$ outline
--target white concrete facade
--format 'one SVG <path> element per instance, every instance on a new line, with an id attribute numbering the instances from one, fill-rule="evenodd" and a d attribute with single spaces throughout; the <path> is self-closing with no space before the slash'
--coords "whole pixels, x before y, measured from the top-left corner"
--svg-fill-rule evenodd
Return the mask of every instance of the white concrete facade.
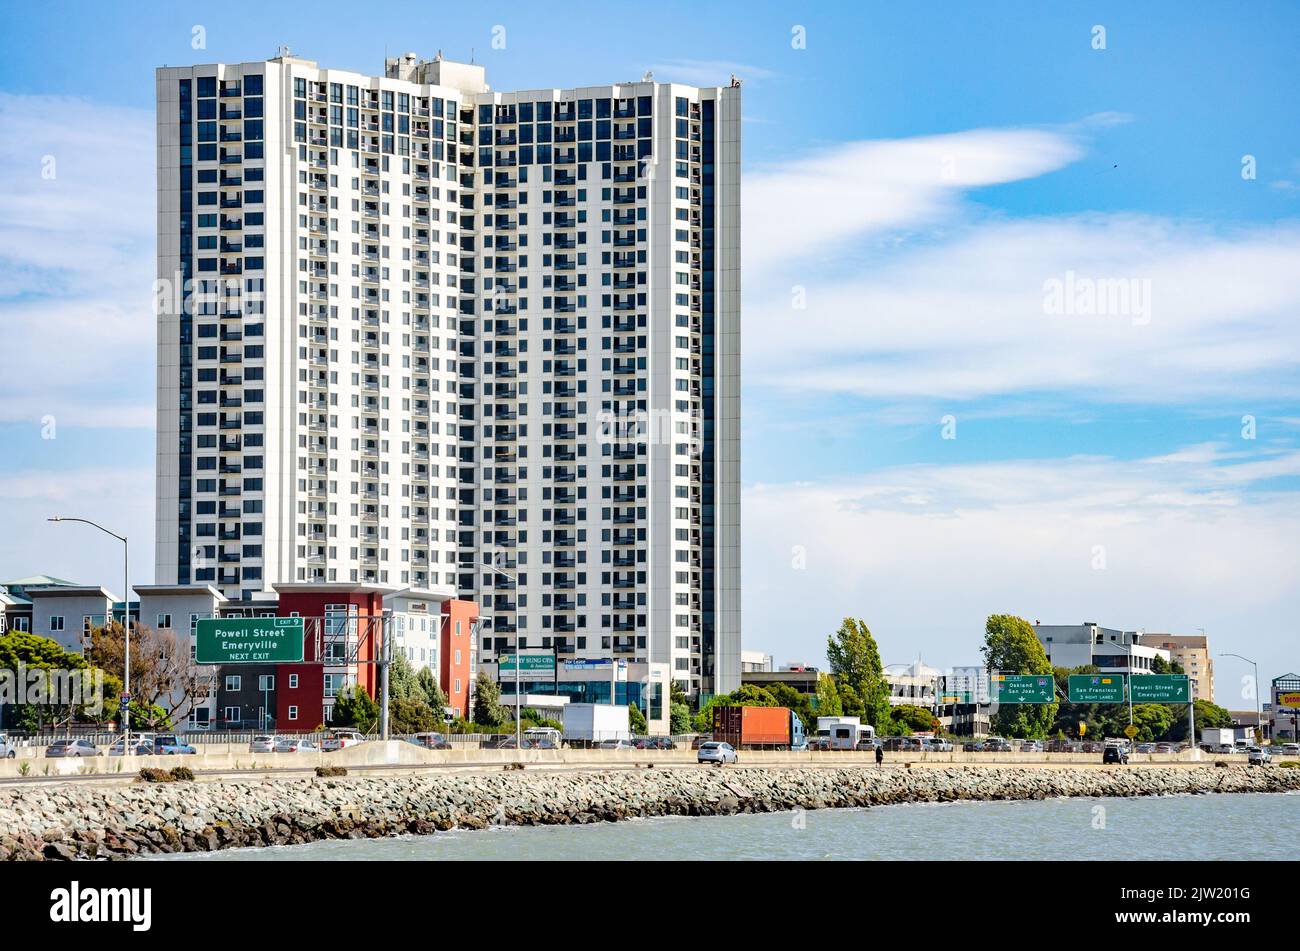
<path id="1" fill-rule="evenodd" d="M 740 686 L 740 87 L 698 88 L 650 81 L 562 90 L 490 91 L 483 67 L 404 56 L 387 62 L 384 77 L 329 69 L 287 55 L 265 62 L 158 69 L 158 279 L 191 279 L 194 307 L 163 306 L 158 317 L 157 582 L 213 585 L 233 602 L 268 601 L 277 582 L 376 583 L 478 599 L 486 619 L 478 647 L 485 660 L 504 647 L 559 648 L 564 657 L 608 656 L 663 665 L 689 693 L 722 693 Z"/>

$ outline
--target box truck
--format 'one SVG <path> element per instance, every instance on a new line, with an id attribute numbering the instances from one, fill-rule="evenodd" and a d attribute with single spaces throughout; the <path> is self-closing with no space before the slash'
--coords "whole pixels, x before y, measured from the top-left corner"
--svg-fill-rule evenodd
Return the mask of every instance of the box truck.
<path id="1" fill-rule="evenodd" d="M 1236 745 L 1236 731 L 1230 728 L 1203 728 L 1201 734 L 1201 745 L 1209 747 L 1230 746 Z"/>
<path id="2" fill-rule="evenodd" d="M 631 737 L 629 711 L 627 706 L 606 704 L 570 703 L 563 706 L 563 727 L 564 741 L 576 745 L 592 745 L 607 741 L 629 741 Z"/>
<path id="3" fill-rule="evenodd" d="M 794 711 L 786 707 L 718 706 L 713 709 L 712 740 L 725 742 L 737 749 L 806 749 L 806 737 L 802 722 Z"/>

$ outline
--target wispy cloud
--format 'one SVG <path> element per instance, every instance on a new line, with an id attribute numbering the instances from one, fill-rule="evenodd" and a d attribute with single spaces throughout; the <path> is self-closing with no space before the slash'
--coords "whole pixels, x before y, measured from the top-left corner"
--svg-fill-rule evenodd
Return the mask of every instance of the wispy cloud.
<path id="1" fill-rule="evenodd" d="M 0 421 L 33 420 L 51 414 L 65 425 L 140 426 L 152 424 L 154 318 L 149 294 L 154 272 L 154 134 L 152 113 L 106 106 L 72 98 L 0 94 L 0 124 L 7 132 L 0 140 L 0 306 L 5 346 L 0 347 Z"/>
<path id="2" fill-rule="evenodd" d="M 653 65 L 649 68 L 659 82 L 673 82 L 706 87 L 727 85 L 732 76 L 748 82 L 774 78 L 779 74 L 768 69 L 744 63 L 722 60 L 670 59 Z"/>
<path id="3" fill-rule="evenodd" d="M 1089 621 L 1156 630 L 1192 631 L 1198 626 L 1283 664 L 1283 646 L 1296 636 L 1276 628 L 1276 618 L 1294 617 L 1300 601 L 1294 580 L 1300 570 L 1300 511 L 1293 492 L 1274 491 L 1270 479 L 1297 471 L 1300 455 L 1294 448 L 1246 453 L 1226 446 L 1198 446 L 1143 461 L 1094 456 L 962 464 L 898 465 L 831 482 L 753 485 L 745 491 L 746 642 L 789 659 L 819 660 L 823 635 L 849 610 L 870 618 L 887 660 L 911 659 L 914 643 L 926 643 L 927 660 L 942 665 L 973 661 L 983 616 L 1005 610 L 1056 623 Z"/>

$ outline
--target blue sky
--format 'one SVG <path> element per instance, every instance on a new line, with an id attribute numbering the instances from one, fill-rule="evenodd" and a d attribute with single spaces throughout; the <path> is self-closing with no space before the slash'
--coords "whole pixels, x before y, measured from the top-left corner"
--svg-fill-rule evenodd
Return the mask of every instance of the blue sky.
<path id="1" fill-rule="evenodd" d="M 388 4 L 374 16 L 319 3 L 309 25 L 289 5 L 230 3 L 188 12 L 163 4 L 64 4 L 26 9 L 0 32 L 0 320 L 0 576 L 48 573 L 92 581 L 116 577 L 111 549 L 43 518 L 57 508 L 105 518 L 134 536 L 138 581 L 152 580 L 152 168 L 152 70 L 156 65 L 266 58 L 282 43 L 326 65 L 378 71 L 386 51 L 478 59 L 496 88 L 578 85 L 641 77 L 723 84 L 733 71 L 745 81 L 745 643 L 787 659 L 822 660 L 825 632 L 851 612 L 872 625 L 888 661 L 974 662 L 984 615 L 1007 611 L 1052 622 L 1210 633 L 1219 647 L 1255 656 L 1268 676 L 1300 667 L 1300 505 L 1300 330 L 1300 88 L 1295 69 L 1300 9 L 1283 1 L 1240 8 L 1216 3 L 747 4 L 739 21 L 733 7 L 661 2 L 633 26 L 618 27 L 605 4 L 573 16 L 532 4 Z M 1046 288 L 1070 275 L 1085 282 L 1121 281 L 1144 298 L 1121 313 L 1051 313 Z M 1220 699 L 1242 707 L 1236 669 L 1222 661 Z M 204 27 L 206 49 L 191 48 L 194 25 Z M 58 163 L 53 179 L 40 175 L 46 155 Z M 505 49 L 491 48 L 495 26 L 504 27 Z"/>

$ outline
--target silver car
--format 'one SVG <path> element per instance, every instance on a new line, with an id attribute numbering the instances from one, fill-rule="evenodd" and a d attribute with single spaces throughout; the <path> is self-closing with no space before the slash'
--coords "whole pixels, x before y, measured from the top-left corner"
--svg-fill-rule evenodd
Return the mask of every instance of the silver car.
<path id="1" fill-rule="evenodd" d="M 101 751 L 90 741 L 82 739 L 65 739 L 56 741 L 46 749 L 45 756 L 52 758 L 79 757 L 90 757 L 103 755 Z"/>
<path id="2" fill-rule="evenodd" d="M 12 759 L 16 757 L 16 747 L 6 734 L 0 734 L 0 758 Z"/>
<path id="3" fill-rule="evenodd" d="M 252 738 L 249 749 L 251 753 L 272 753 L 276 744 L 276 737 L 269 735 L 259 735 Z"/>
<path id="4" fill-rule="evenodd" d="M 708 763 L 719 765 L 737 763 L 737 752 L 729 743 L 714 741 L 702 743 L 699 748 L 697 762 L 701 764 Z"/>

